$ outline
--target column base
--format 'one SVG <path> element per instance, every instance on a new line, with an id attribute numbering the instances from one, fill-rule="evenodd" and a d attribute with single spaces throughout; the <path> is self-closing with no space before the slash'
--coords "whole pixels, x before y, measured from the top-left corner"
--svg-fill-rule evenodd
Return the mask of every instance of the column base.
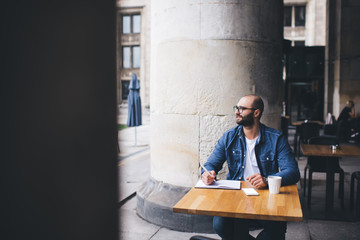
<path id="1" fill-rule="evenodd" d="M 178 231 L 202 233 L 214 233 L 212 226 L 212 216 L 197 215 L 177 213 L 172 212 L 173 206 L 191 189 L 188 188 L 172 185 L 162 182 L 157 181 L 151 178 L 141 186 L 137 193 L 137 214 L 144 219 L 159 226 Z"/>

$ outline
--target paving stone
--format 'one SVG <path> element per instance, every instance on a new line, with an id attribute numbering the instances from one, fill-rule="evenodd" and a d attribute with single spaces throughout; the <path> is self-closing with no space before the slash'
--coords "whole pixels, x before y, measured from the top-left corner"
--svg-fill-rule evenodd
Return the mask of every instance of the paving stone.
<path id="1" fill-rule="evenodd" d="M 308 220 L 308 226 L 310 231 L 311 239 L 314 240 L 340 240 L 338 239 L 356 240 L 360 239 L 360 222 L 348 222 L 330 221 L 312 220 Z"/>
<path id="2" fill-rule="evenodd" d="M 182 240 L 189 240 L 191 236 L 198 235 L 199 235 L 216 239 L 218 239 L 220 240 L 220 237 L 216 234 L 203 234 L 195 233 L 183 232 L 173 231 L 165 228 L 161 228 L 151 239 L 152 240 L 167 240 L 171 239 Z"/>
<path id="3" fill-rule="evenodd" d="M 136 206 L 136 202 L 134 198 L 120 208 L 119 215 L 120 219 L 119 223 L 120 239 L 123 240 L 146 240 L 151 238 L 160 228 L 160 227 L 152 224 L 144 220 L 137 216 L 136 211 L 134 207 Z"/>

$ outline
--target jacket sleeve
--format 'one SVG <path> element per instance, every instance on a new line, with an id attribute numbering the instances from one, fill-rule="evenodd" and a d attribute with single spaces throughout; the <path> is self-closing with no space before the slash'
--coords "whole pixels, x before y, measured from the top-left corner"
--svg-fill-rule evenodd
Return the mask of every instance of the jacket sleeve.
<path id="1" fill-rule="evenodd" d="M 290 185 L 295 184 L 299 181 L 300 177 L 300 173 L 297 162 L 291 149 L 288 142 L 282 134 L 281 134 L 278 140 L 277 149 L 278 167 L 279 165 L 280 172 L 279 172 L 274 175 L 278 176 L 282 176 L 282 185 Z"/>
<path id="2" fill-rule="evenodd" d="M 226 138 L 224 134 L 218 141 L 215 147 L 215 148 L 205 164 L 204 165 L 209 171 L 213 170 L 217 173 L 216 174 L 222 169 L 223 164 L 226 160 Z M 202 168 L 201 175 L 204 171 Z"/>

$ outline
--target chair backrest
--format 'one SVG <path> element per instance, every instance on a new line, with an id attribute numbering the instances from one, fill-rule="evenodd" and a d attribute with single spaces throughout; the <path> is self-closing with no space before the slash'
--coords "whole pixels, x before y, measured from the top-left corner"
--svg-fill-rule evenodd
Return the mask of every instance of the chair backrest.
<path id="1" fill-rule="evenodd" d="M 334 115 L 331 116 L 332 122 L 332 124 L 336 125 L 336 119 Z"/>
<path id="2" fill-rule="evenodd" d="M 324 125 L 324 133 L 325 135 L 329 135 L 336 136 L 337 127 L 336 124 L 328 124 Z"/>
<path id="3" fill-rule="evenodd" d="M 309 139 L 308 143 L 310 144 L 325 145 L 335 145 L 337 144 L 337 140 L 335 136 L 317 136 Z"/>
<path id="4" fill-rule="evenodd" d="M 336 136 L 338 140 L 338 142 L 347 142 L 348 139 L 350 135 L 350 129 L 347 121 L 341 120 L 337 122 Z"/>
<path id="5" fill-rule="evenodd" d="M 317 136 L 319 136 L 319 131 L 320 127 L 317 123 L 309 122 L 305 122 L 307 123 L 303 123 L 300 128 L 300 141 L 303 143 L 307 143 L 310 138 Z"/>

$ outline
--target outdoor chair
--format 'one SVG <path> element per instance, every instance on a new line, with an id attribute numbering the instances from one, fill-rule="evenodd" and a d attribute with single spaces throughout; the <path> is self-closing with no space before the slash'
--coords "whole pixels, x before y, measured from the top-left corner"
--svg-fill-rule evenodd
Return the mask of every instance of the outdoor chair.
<path id="1" fill-rule="evenodd" d="M 350 207 L 352 211 L 354 208 L 354 189 L 355 181 L 356 179 L 357 187 L 356 193 L 355 210 L 355 215 L 358 220 L 360 217 L 360 171 L 356 171 L 358 172 L 353 172 L 351 176 L 351 182 L 350 201 Z"/>
<path id="2" fill-rule="evenodd" d="M 309 209 L 311 205 L 312 177 L 313 172 L 320 172 L 325 173 L 331 169 L 334 173 L 339 173 L 340 177 L 339 178 L 339 198 L 341 198 L 341 206 L 344 207 L 344 171 L 340 166 L 338 157 L 327 157 L 309 156 L 308 161 L 304 170 L 304 184 L 303 195 L 306 196 L 306 185 L 307 169 L 309 173 L 308 186 L 308 197 L 307 201 L 308 207 Z M 314 137 L 309 139 L 308 144 L 328 145 L 336 145 L 337 141 L 336 137 L 326 136 L 320 136 Z"/>
<path id="3" fill-rule="evenodd" d="M 350 130 L 349 123 L 350 122 L 341 120 L 337 123 L 336 136 L 339 143 L 347 143 L 349 139 L 350 135 Z"/>
<path id="4" fill-rule="evenodd" d="M 326 124 L 328 125 L 324 125 L 324 135 L 336 136 L 337 128 L 336 124 Z"/>
<path id="5" fill-rule="evenodd" d="M 309 139 L 316 136 L 320 136 L 319 135 L 320 126 L 316 123 L 312 122 L 304 122 L 306 123 L 302 123 L 299 129 L 300 134 L 299 135 L 299 144 L 297 144 L 297 157 L 299 157 L 300 153 L 300 148 L 299 150 L 300 143 L 307 144 Z"/>
<path id="6" fill-rule="evenodd" d="M 250 222 L 249 225 L 249 231 L 258 230 L 263 229 L 263 228 L 259 223 L 255 222 Z M 200 235 L 195 235 L 189 238 L 191 239 L 188 240 L 218 240 L 216 239 Z M 252 237 L 249 233 L 249 240 L 254 239 L 256 238 Z"/>
<path id="7" fill-rule="evenodd" d="M 331 115 L 331 122 L 327 124 L 325 124 L 323 129 L 324 131 L 324 135 L 327 135 L 336 136 L 337 131 L 337 127 L 336 120 L 334 116 L 335 115 Z"/>
<path id="8" fill-rule="evenodd" d="M 192 240 L 218 240 L 216 239 L 207 237 L 198 235 L 194 235 L 196 236 L 193 236 L 189 239 Z M 254 239 L 256 238 L 252 237 L 249 233 L 249 240 Z"/>

